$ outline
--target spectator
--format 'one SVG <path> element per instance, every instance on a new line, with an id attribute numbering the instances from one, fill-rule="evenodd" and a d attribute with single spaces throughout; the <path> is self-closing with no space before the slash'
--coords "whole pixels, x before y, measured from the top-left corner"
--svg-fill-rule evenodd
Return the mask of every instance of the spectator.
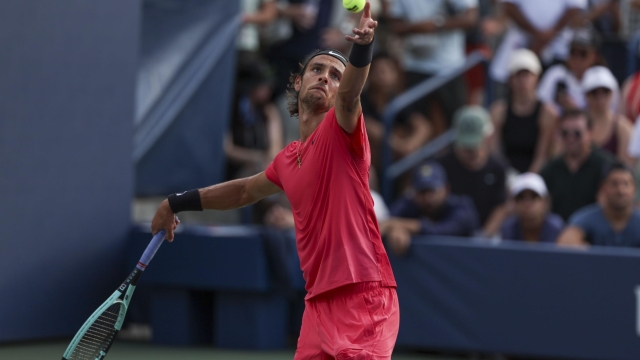
<path id="1" fill-rule="evenodd" d="M 229 133 L 225 136 L 224 148 L 228 161 L 228 168 L 227 179 L 234 179 L 240 176 L 247 176 L 263 170 L 283 147 L 281 118 L 277 109 L 270 101 L 272 93 L 272 86 L 267 71 L 261 63 L 251 63 L 243 66 L 239 71 L 238 82 Z"/>
<path id="2" fill-rule="evenodd" d="M 385 132 L 385 126 L 382 122 L 382 113 L 390 101 L 403 90 L 402 74 L 398 62 L 387 53 L 377 53 L 371 62 L 368 82 L 361 96 L 362 109 L 371 146 L 372 156 L 372 164 L 379 167 L 380 163 L 380 150 Z M 403 157 L 417 150 L 431 138 L 431 126 L 427 119 L 420 113 L 414 113 L 402 112 L 396 119 L 390 138 L 390 144 L 396 155 Z"/>
<path id="3" fill-rule="evenodd" d="M 447 176 L 442 166 L 435 162 L 428 162 L 418 167 L 414 174 L 413 181 L 414 194 L 398 200 L 391 208 L 392 217 L 381 225 L 381 233 L 387 236 L 388 245 L 398 254 L 404 253 L 410 244 L 410 237 L 417 234 L 422 235 L 472 236 L 478 225 L 478 216 L 471 199 L 465 196 L 450 195 L 447 185 Z"/>
<path id="4" fill-rule="evenodd" d="M 548 192 L 544 181 L 538 174 L 532 173 L 526 173 L 517 176 L 512 183 L 510 192 L 514 202 L 514 214 L 508 217 L 503 224 L 501 230 L 501 238 L 507 240 L 515 240 L 533 242 L 541 242 L 554 243 L 564 227 L 564 221 L 556 214 L 549 213 L 549 205 Z"/>
<path id="5" fill-rule="evenodd" d="M 278 18 L 290 20 L 293 25 L 291 35 L 284 41 L 272 45 L 267 52 L 267 57 L 276 71 L 275 94 L 277 96 L 285 93 L 290 75 L 293 71 L 298 69 L 299 61 L 312 51 L 321 47 L 321 36 L 323 31 L 330 23 L 334 1 L 330 0 L 290 0 L 286 2 L 278 2 Z"/>
<path id="6" fill-rule="evenodd" d="M 591 131 L 591 123 L 583 112 L 578 110 L 571 110 L 566 112 L 560 117 L 559 130 L 564 150 L 563 154 L 549 161 L 541 171 L 541 175 L 544 179 L 552 200 L 551 210 L 562 217 L 566 221 L 577 210 L 596 201 L 596 195 L 602 170 L 612 159 L 608 155 L 595 147 L 592 142 Z"/>
<path id="7" fill-rule="evenodd" d="M 538 89 L 538 95 L 539 99 L 546 103 L 555 104 L 557 112 L 560 113 L 564 109 L 584 109 L 586 105 L 586 101 L 581 86 L 581 82 L 586 71 L 593 66 L 604 64 L 598 51 L 599 40 L 594 33 L 586 29 L 580 29 L 575 31 L 570 46 L 568 58 L 564 64 L 558 64 L 550 67 L 545 73 L 540 82 Z"/>
<path id="8" fill-rule="evenodd" d="M 599 204 L 593 204 L 582 209 L 571 217 L 568 227 L 559 238 L 558 243 L 564 245 L 575 245 L 579 246 L 590 245 L 636 247 L 640 247 L 640 211 L 634 207 L 635 183 L 633 172 L 622 163 L 616 163 L 611 165 L 605 170 L 599 192 Z"/>
<path id="9" fill-rule="evenodd" d="M 605 151 L 617 157 L 629 165 L 633 163 L 633 159 L 629 155 L 628 151 L 630 136 L 633 126 L 628 118 L 612 110 L 613 104 L 619 96 L 619 89 L 615 78 L 608 68 L 601 66 L 595 66 L 586 71 L 582 83 L 583 91 L 587 101 L 587 113 L 592 123 L 592 137 L 595 144 Z"/>
<path id="10" fill-rule="evenodd" d="M 237 40 L 237 45 L 239 52 L 239 58 L 244 61 L 255 60 L 258 58 L 258 54 L 260 47 L 259 27 L 268 25 L 274 21 L 277 17 L 277 9 L 275 0 L 242 0 L 241 5 L 243 13 L 242 22 L 242 26 L 239 32 Z"/>
<path id="11" fill-rule="evenodd" d="M 390 14 L 393 32 L 404 38 L 403 65 L 405 72 L 407 87 L 411 87 L 439 73 L 459 67 L 464 63 L 465 55 L 465 30 L 472 28 L 478 21 L 477 0 L 393 0 L 390 9 Z M 435 135 L 443 132 L 448 126 L 448 122 L 456 110 L 466 102 L 464 79 L 460 76 L 441 87 L 425 99 L 418 101 L 414 104 L 415 109 L 423 113 L 433 123 Z"/>
<path id="12" fill-rule="evenodd" d="M 506 66 L 513 50 L 520 48 L 527 47 L 540 56 L 544 65 L 549 66 L 555 61 L 568 59 L 568 43 L 571 37 L 571 32 L 566 26 L 578 17 L 585 8 L 587 0 L 502 0 L 505 12 L 510 19 L 512 23 L 496 53 L 491 69 L 492 78 L 496 81 L 503 83 L 507 80 L 508 74 Z"/>
<path id="13" fill-rule="evenodd" d="M 506 215 L 506 174 L 507 166 L 496 157 L 490 154 L 488 143 L 488 138 L 493 132 L 493 127 L 489 115 L 483 108 L 476 106 L 467 106 L 460 109 L 454 116 L 454 126 L 455 138 L 453 151 L 439 159 L 439 163 L 445 168 L 449 181 L 451 192 L 458 195 L 467 195 L 472 199 L 478 212 L 483 235 L 488 236 L 496 235 Z"/>
<path id="14" fill-rule="evenodd" d="M 493 123 L 496 129 L 492 138 L 492 146 L 494 154 L 503 153 L 511 167 L 521 173 L 528 172 L 539 172 L 550 156 L 551 144 L 556 123 L 556 115 L 550 105 L 542 103 L 536 96 L 536 89 L 541 66 L 536 55 L 528 49 L 519 49 L 514 52 L 509 63 L 509 70 L 510 76 L 508 81 L 509 93 L 507 100 L 499 100 L 491 106 L 491 112 Z"/>
<path id="15" fill-rule="evenodd" d="M 576 27 L 579 27 L 593 25 L 594 29 L 603 37 L 614 38 L 619 34 L 621 27 L 620 4 L 620 0 L 588 0 L 588 9 L 582 17 L 578 18 L 579 21 L 576 23 Z"/>

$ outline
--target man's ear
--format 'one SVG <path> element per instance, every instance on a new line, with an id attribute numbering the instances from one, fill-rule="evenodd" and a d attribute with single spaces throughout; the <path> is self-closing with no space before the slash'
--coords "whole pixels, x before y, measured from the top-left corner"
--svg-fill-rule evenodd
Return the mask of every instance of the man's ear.
<path id="1" fill-rule="evenodd" d="M 299 92 L 301 88 L 302 75 L 301 77 L 301 75 L 297 75 L 294 82 L 294 88 L 296 92 Z"/>

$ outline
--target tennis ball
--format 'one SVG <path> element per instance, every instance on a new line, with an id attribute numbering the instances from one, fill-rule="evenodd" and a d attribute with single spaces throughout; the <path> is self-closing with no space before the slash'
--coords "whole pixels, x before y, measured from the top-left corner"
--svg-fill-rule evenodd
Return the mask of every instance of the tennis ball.
<path id="1" fill-rule="evenodd" d="M 343 5 L 346 10 L 350 12 L 355 13 L 362 11 L 364 9 L 366 2 L 366 0 L 343 0 Z"/>

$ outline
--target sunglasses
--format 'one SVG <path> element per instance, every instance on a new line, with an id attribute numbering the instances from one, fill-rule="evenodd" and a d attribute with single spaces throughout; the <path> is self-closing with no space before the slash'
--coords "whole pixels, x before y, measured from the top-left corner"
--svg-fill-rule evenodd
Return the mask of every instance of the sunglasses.
<path id="1" fill-rule="evenodd" d="M 612 92 L 610 89 L 606 88 L 597 88 L 593 90 L 592 90 L 587 93 L 588 96 L 596 96 L 603 95 L 608 96 Z"/>
<path id="2" fill-rule="evenodd" d="M 584 49 L 579 49 L 575 48 L 570 50 L 570 56 L 575 57 L 586 58 L 588 54 L 588 50 Z"/>
<path id="3" fill-rule="evenodd" d="M 563 139 L 566 139 L 570 137 L 570 136 L 577 139 L 581 139 L 582 135 L 583 132 L 580 130 L 568 130 L 564 129 L 560 131 L 560 133 Z"/>

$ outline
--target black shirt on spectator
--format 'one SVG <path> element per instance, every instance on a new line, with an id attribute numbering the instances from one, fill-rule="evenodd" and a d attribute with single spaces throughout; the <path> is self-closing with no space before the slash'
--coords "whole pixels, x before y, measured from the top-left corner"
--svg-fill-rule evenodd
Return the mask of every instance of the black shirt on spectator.
<path id="1" fill-rule="evenodd" d="M 480 222 L 483 226 L 495 208 L 505 203 L 506 199 L 506 177 L 507 165 L 494 156 L 489 156 L 485 165 L 482 169 L 475 171 L 469 170 L 462 165 L 452 150 L 437 161 L 445 168 L 449 182 L 451 193 L 459 195 L 467 195 L 473 200 L 479 215 Z"/>
<path id="2" fill-rule="evenodd" d="M 575 173 L 570 172 L 562 155 L 551 160 L 545 165 L 540 174 L 543 178 L 548 188 L 552 203 L 552 212 L 558 214 L 566 221 L 577 210 L 595 202 L 600 180 L 604 166 L 613 160 L 609 155 L 594 147 L 590 155 Z"/>

